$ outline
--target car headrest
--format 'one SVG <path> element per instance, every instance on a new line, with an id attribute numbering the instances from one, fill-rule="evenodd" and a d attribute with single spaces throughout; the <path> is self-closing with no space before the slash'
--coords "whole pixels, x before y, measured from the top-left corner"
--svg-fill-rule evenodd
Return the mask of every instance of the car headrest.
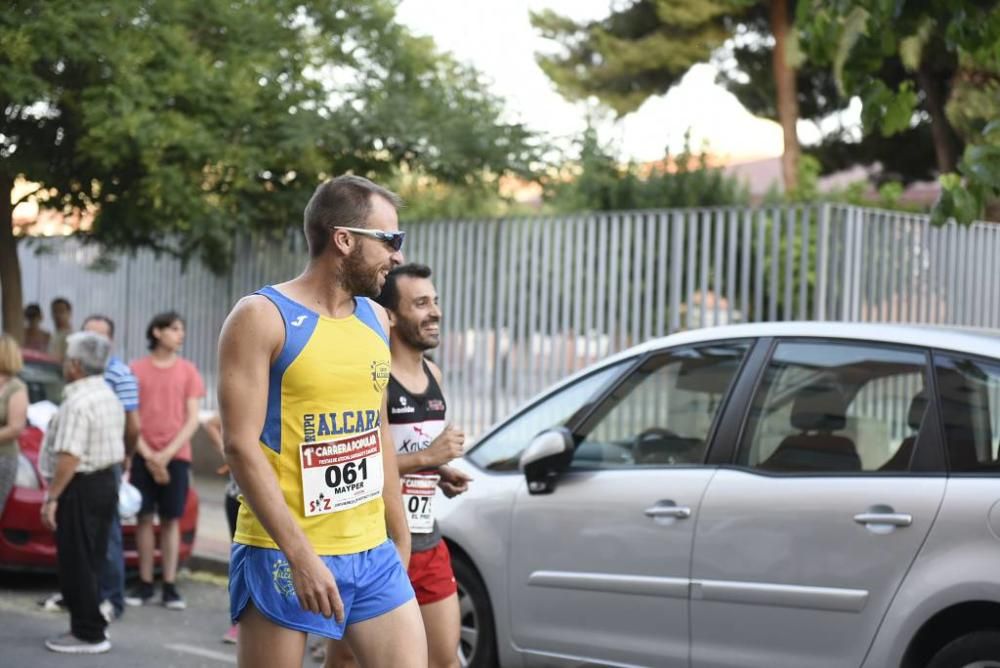
<path id="1" fill-rule="evenodd" d="M 841 430 L 846 426 L 846 414 L 847 402 L 843 393 L 836 385 L 828 384 L 808 386 L 797 395 L 794 401 L 790 420 L 793 427 L 801 431 L 814 431 L 829 432 Z"/>
<path id="2" fill-rule="evenodd" d="M 928 402 L 926 388 L 914 396 L 911 402 L 908 415 L 908 426 L 915 431 L 919 430 Z"/>

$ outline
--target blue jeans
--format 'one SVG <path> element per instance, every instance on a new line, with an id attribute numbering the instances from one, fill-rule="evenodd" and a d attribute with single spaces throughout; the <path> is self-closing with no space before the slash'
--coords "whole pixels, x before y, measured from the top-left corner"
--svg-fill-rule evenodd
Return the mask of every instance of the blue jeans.
<path id="1" fill-rule="evenodd" d="M 124 611 L 124 590 L 125 570 L 122 541 L 122 529 L 116 501 L 110 527 L 106 557 L 101 569 L 99 580 L 99 601 L 110 600 L 117 616 L 120 617 Z M 121 487 L 122 465 L 114 465 L 114 469 L 117 487 Z"/>

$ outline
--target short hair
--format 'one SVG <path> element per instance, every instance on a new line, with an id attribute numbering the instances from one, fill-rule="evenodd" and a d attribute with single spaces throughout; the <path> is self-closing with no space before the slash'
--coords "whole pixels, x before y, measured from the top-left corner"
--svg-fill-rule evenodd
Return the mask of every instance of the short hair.
<path id="1" fill-rule="evenodd" d="M 394 311 L 398 309 L 400 297 L 398 287 L 398 277 L 403 276 L 415 278 L 430 278 L 432 271 L 428 265 L 416 263 L 407 263 L 394 268 L 388 273 L 380 295 L 375 301 L 388 310 Z"/>
<path id="2" fill-rule="evenodd" d="M 72 306 L 69 300 L 63 297 L 56 297 L 51 301 L 50 305 L 50 309 L 54 309 L 58 305 L 63 305 L 67 307 L 67 309 L 72 310 Z"/>
<path id="3" fill-rule="evenodd" d="M 158 340 L 154 334 L 154 330 L 166 328 L 177 321 L 184 322 L 182 316 L 175 311 L 171 310 L 157 314 L 152 319 L 147 327 L 146 334 L 148 349 L 151 351 L 155 350 L 158 344 Z"/>
<path id="4" fill-rule="evenodd" d="M 67 339 L 66 359 L 78 361 L 86 376 L 104 374 L 111 351 L 111 341 L 99 333 L 83 331 L 70 334 Z"/>
<path id="5" fill-rule="evenodd" d="M 368 219 L 372 210 L 372 196 L 382 197 L 397 210 L 402 207 L 403 202 L 399 195 L 360 176 L 344 175 L 323 182 L 317 187 L 304 210 L 304 231 L 311 258 L 319 257 L 327 247 L 331 231 L 337 227 L 368 227 Z"/>
<path id="6" fill-rule="evenodd" d="M 23 367 L 23 359 L 20 346 L 15 338 L 8 334 L 0 334 L 0 373 L 14 375 L 20 372 Z"/>
<path id="7" fill-rule="evenodd" d="M 86 327 L 87 323 L 94 321 L 104 322 L 108 326 L 109 330 L 110 338 L 114 338 L 115 325 L 113 320 L 108 316 L 101 314 L 91 314 L 85 318 L 82 324 L 81 329 Z"/>
<path id="8" fill-rule="evenodd" d="M 42 309 L 38 303 L 30 303 L 25 307 L 24 312 L 24 316 L 26 319 L 35 318 L 39 318 L 43 317 Z"/>

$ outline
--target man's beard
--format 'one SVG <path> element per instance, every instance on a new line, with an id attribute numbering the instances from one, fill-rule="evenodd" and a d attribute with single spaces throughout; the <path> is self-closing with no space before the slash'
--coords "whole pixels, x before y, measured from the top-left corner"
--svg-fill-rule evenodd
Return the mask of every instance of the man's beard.
<path id="1" fill-rule="evenodd" d="M 379 274 L 382 268 L 377 266 L 367 266 L 363 259 L 359 244 L 345 257 L 341 270 L 341 283 L 344 289 L 354 296 L 362 296 L 374 299 L 380 295 L 381 289 Z"/>
<path id="2" fill-rule="evenodd" d="M 422 323 L 415 323 L 398 317 L 394 326 L 399 336 L 405 344 L 416 350 L 423 351 L 434 349 L 439 345 L 439 340 L 431 341 L 421 336 L 421 325 L 429 323 L 426 320 Z M 435 321 L 440 326 L 440 321 Z"/>

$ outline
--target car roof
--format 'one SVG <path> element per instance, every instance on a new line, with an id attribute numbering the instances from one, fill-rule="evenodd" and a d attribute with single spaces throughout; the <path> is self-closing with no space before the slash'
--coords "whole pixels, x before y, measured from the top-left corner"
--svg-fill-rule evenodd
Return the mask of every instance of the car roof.
<path id="1" fill-rule="evenodd" d="M 785 337 L 799 337 L 856 340 L 916 346 L 1000 358 L 1000 331 L 967 327 L 914 324 L 887 324 L 875 323 L 802 321 L 798 322 L 777 322 L 741 324 L 690 330 L 654 339 L 619 353 L 622 358 L 672 346 L 742 338 Z"/>
<path id="2" fill-rule="evenodd" d="M 1000 331 L 967 327 L 914 324 L 887 324 L 827 321 L 793 321 L 739 324 L 688 330 L 653 339 L 609 356 L 574 373 L 545 389 L 518 406 L 518 410 L 531 405 L 550 393 L 574 382 L 581 377 L 630 358 L 672 347 L 738 339 L 773 337 L 838 339 L 914 346 L 995 358 L 1000 359 Z M 504 415 L 476 440 L 481 440 L 507 421 L 510 415 Z"/>

